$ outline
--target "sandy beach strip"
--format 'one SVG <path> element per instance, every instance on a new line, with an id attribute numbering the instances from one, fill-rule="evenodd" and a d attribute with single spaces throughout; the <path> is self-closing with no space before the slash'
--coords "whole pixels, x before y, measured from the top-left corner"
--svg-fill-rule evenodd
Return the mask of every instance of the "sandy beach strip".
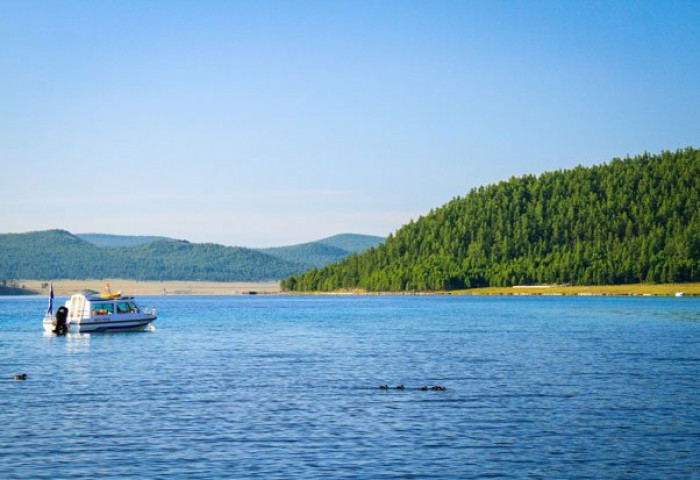
<path id="1" fill-rule="evenodd" d="M 60 280 L 17 280 L 16 282 L 19 286 L 36 291 L 42 294 L 48 294 L 49 289 L 48 285 L 52 282 L 55 296 L 68 295 L 88 289 L 101 293 L 105 292 L 105 285 L 109 283 L 112 293 L 120 291 L 128 295 L 234 295 L 255 293 L 260 294 L 278 294 L 280 290 L 278 281 L 260 282 L 217 282 L 183 281 L 142 281 L 119 279 L 95 280 Z"/>
<path id="2" fill-rule="evenodd" d="M 47 295 L 49 282 L 53 283 L 55 295 L 68 295 L 87 289 L 96 291 L 101 293 L 105 291 L 105 284 L 109 283 L 112 292 L 119 291 L 131 295 L 229 295 L 252 294 L 323 295 L 472 295 L 557 296 L 561 295 L 574 296 L 673 296 L 679 293 L 685 296 L 700 296 L 700 283 L 607 285 L 601 286 L 574 286 L 540 285 L 508 287 L 491 287 L 449 291 L 411 292 L 368 292 L 358 289 L 349 289 L 330 292 L 281 292 L 278 281 L 259 282 L 216 282 L 194 281 L 142 281 L 119 279 L 103 280 L 16 280 L 16 285 Z"/>

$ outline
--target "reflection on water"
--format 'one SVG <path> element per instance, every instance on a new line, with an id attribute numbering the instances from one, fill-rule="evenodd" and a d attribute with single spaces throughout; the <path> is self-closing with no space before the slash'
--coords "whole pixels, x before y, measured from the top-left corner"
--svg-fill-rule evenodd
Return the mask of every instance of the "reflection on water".
<path id="1" fill-rule="evenodd" d="M 51 346 L 55 346 L 57 343 L 61 344 L 65 343 L 66 348 L 65 351 L 69 353 L 90 353 L 90 345 L 91 333 L 68 333 L 64 335 L 58 335 L 52 332 L 43 331 L 43 337 L 49 342 Z"/>
<path id="2" fill-rule="evenodd" d="M 69 333 L 65 335 L 66 341 L 66 351 L 69 353 L 90 353 L 90 347 L 91 333 Z"/>

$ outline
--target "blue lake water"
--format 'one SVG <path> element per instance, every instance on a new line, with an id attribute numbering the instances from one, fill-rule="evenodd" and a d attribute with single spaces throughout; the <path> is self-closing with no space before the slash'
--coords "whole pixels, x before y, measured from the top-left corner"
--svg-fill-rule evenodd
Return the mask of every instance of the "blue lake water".
<path id="1" fill-rule="evenodd" d="M 363 478 L 502 478 L 679 479 L 700 478 L 700 298 L 533 297 L 335 297 L 243 296 L 235 297 L 145 297 L 139 303 L 158 306 L 156 331 L 50 337 L 42 333 L 41 321 L 46 302 L 44 298 L 0 297 L 0 478 Z M 420 391 L 419 386 L 447 386 L 447 391 Z M 28 373 L 26 382 L 9 380 L 15 373 Z M 382 384 L 406 386 L 405 390 L 380 390 Z"/>

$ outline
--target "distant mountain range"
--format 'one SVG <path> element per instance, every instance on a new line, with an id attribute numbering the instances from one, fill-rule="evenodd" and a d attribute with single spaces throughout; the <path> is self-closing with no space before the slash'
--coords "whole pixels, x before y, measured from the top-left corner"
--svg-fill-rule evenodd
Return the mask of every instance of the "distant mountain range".
<path id="1" fill-rule="evenodd" d="M 15 234 L 0 234 L 0 279 L 83 279 L 120 278 L 140 280 L 179 280 L 246 281 L 276 280 L 333 262 L 381 243 L 384 239 L 380 237 L 352 234 L 344 234 L 304 244 L 266 249 L 253 249 L 212 244 L 201 244 L 164 237 L 111 235 L 94 233 L 75 235 L 63 229 Z"/>
<path id="2" fill-rule="evenodd" d="M 255 249 L 250 250 L 261 252 L 294 264 L 302 265 L 306 271 L 311 267 L 321 267 L 335 262 L 348 256 L 353 253 L 358 253 L 381 244 L 385 239 L 384 237 L 358 234 L 339 234 L 334 236 L 311 242 L 286 246 Z M 91 233 L 74 234 L 79 238 L 100 247 L 108 248 L 143 245 L 159 241 L 184 241 L 167 237 L 157 236 L 133 236 Z"/>
<path id="3" fill-rule="evenodd" d="M 133 246 L 163 240 L 176 240 L 172 238 L 160 236 L 131 236 L 107 234 L 95 233 L 87 233 L 83 234 L 73 234 L 77 237 L 88 242 L 100 247 L 114 247 Z"/>

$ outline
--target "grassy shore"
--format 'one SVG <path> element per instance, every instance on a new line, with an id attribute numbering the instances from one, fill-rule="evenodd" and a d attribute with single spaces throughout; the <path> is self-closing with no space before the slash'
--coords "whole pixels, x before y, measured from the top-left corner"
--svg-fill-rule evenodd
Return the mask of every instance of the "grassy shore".
<path id="1" fill-rule="evenodd" d="M 639 284 L 595 286 L 567 286 L 549 285 L 506 287 L 493 287 L 446 291 L 422 292 L 400 292 L 396 293 L 386 292 L 368 292 L 357 289 L 343 290 L 332 292 L 316 292 L 300 293 L 313 295 L 318 294 L 373 295 L 395 294 L 402 295 L 422 295 L 426 294 L 441 295 L 530 295 L 550 296 L 557 295 L 582 296 L 592 295 L 627 296 L 673 296 L 680 292 L 684 295 L 693 296 L 700 295 L 700 283 L 684 283 L 680 284 Z"/>
<path id="2" fill-rule="evenodd" d="M 620 295 L 624 296 L 637 295 L 666 296 L 672 296 L 679 292 L 685 295 L 700 295 L 700 283 L 685 283 L 681 284 L 640 284 L 593 286 L 559 286 L 553 285 L 537 286 L 495 287 L 463 290 L 450 292 L 454 294 L 471 295 L 578 295 L 582 296 L 589 295 Z"/>
<path id="3" fill-rule="evenodd" d="M 274 281 L 268 282 L 208 282 L 186 281 L 142 281 L 118 279 L 110 279 L 108 280 L 53 280 L 54 295 L 69 295 L 87 289 L 96 291 L 101 293 L 105 291 L 105 284 L 109 283 L 112 292 L 121 291 L 126 294 L 133 295 L 160 295 L 164 294 L 173 295 L 225 295 L 248 294 L 252 292 L 263 294 L 279 293 L 279 282 Z M 18 280 L 17 284 L 41 294 L 48 294 L 48 281 L 24 280 Z"/>

